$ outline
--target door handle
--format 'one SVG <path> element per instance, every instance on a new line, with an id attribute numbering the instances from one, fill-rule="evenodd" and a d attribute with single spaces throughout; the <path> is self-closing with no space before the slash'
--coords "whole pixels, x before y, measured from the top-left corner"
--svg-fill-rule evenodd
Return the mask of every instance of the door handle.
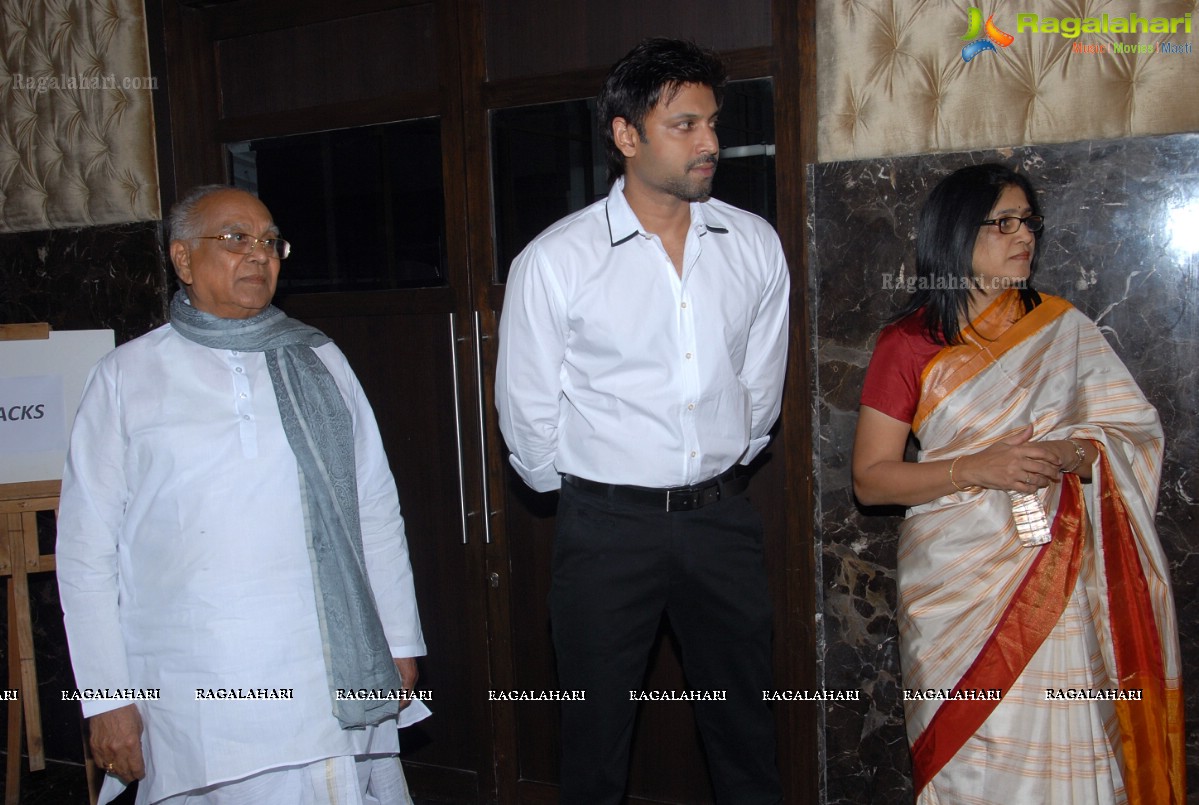
<path id="1" fill-rule="evenodd" d="M 465 481 L 465 464 L 462 429 L 458 364 L 458 344 L 460 340 L 457 331 L 456 313 L 450 312 L 449 318 L 454 420 L 457 452 L 458 475 L 457 479 L 461 521 L 461 540 L 463 545 L 468 544 L 468 518 L 469 514 L 467 508 Z"/>
<path id="2" fill-rule="evenodd" d="M 479 437 L 482 485 L 483 522 L 485 543 L 490 544 L 492 540 L 490 517 L 496 513 L 491 510 L 489 490 L 487 440 L 486 435 L 485 397 L 482 350 L 483 341 L 489 339 L 482 331 L 482 319 L 480 311 L 474 310 L 474 317 L 476 386 L 477 392 Z"/>

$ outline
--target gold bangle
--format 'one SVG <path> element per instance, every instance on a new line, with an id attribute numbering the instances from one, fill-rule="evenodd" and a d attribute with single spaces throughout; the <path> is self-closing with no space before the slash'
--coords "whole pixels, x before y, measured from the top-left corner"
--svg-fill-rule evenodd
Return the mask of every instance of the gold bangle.
<path id="1" fill-rule="evenodd" d="M 1070 468 L 1061 470 L 1064 472 L 1073 473 L 1078 469 L 1086 459 L 1086 453 L 1082 444 L 1071 438 L 1066 440 L 1075 447 L 1076 461 Z"/>
<path id="2" fill-rule="evenodd" d="M 969 492 L 977 490 L 979 487 L 975 485 L 969 485 L 965 487 L 960 486 L 956 481 L 954 477 L 954 471 L 957 461 L 964 456 L 959 456 L 951 462 L 949 470 L 949 478 L 953 486 L 960 492 Z"/>

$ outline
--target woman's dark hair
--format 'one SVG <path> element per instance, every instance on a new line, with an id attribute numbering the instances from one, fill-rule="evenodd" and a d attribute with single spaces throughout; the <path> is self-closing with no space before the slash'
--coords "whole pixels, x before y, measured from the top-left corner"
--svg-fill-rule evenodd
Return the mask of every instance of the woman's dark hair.
<path id="1" fill-rule="evenodd" d="M 924 331 L 933 342 L 948 345 L 960 342 L 960 320 L 966 318 L 970 296 L 975 284 L 973 269 L 973 255 L 981 221 L 985 220 L 1002 192 L 1010 186 L 1020 187 L 1026 196 L 1033 215 L 1042 215 L 1035 191 L 1027 177 L 1001 164 L 981 164 L 961 168 L 943 179 L 931 192 L 919 216 L 916 265 L 918 277 L 917 288 L 911 299 L 891 321 L 896 321 L 924 309 Z M 1018 290 L 1026 311 L 1038 305 L 1041 299 L 1032 286 L 1040 251 L 1034 248 L 1029 280 Z"/>
<path id="2" fill-rule="evenodd" d="M 607 176 L 609 184 L 625 173 L 625 158 L 615 143 L 612 132 L 612 121 L 618 117 L 625 119 L 637 130 L 642 140 L 646 139 L 645 118 L 664 96 L 668 103 L 678 94 L 684 84 L 696 84 L 711 87 L 719 108 L 727 72 L 717 54 L 690 42 L 665 38 L 651 38 L 643 41 L 612 67 L 597 98 L 597 118 L 607 158 Z"/>

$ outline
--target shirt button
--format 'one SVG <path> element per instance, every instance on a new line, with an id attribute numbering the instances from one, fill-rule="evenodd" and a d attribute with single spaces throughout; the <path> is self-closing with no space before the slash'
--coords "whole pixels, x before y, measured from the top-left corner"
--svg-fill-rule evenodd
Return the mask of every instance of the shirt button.
<path id="1" fill-rule="evenodd" d="M 243 417 L 242 417 L 244 421 L 248 421 L 252 418 L 248 415 L 243 415 Z"/>
<path id="2" fill-rule="evenodd" d="M 231 355 L 236 356 L 240 355 L 240 352 L 235 350 L 233 351 L 231 351 Z"/>
<path id="3" fill-rule="evenodd" d="M 688 404 L 688 410 L 694 410 L 695 406 L 694 404 Z"/>
<path id="4" fill-rule="evenodd" d="M 697 456 L 697 452 L 696 451 L 692 451 L 690 454 L 690 455 L 691 458 L 695 458 Z"/>
<path id="5" fill-rule="evenodd" d="M 692 353 L 688 352 L 685 356 L 688 360 L 692 358 Z"/>
<path id="6" fill-rule="evenodd" d="M 243 367 L 239 366 L 235 368 L 235 372 L 238 373 L 243 373 Z"/>
<path id="7" fill-rule="evenodd" d="M 681 303 L 681 308 L 686 309 L 688 305 L 687 304 L 685 301 Z"/>
<path id="8" fill-rule="evenodd" d="M 239 395 L 240 397 L 240 399 L 245 399 L 249 396 L 244 392 L 243 392 Z"/>

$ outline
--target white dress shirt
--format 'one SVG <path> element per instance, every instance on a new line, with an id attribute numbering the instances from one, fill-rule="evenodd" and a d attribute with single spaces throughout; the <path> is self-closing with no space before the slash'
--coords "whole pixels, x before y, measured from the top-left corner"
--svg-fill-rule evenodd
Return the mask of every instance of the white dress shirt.
<path id="1" fill-rule="evenodd" d="M 338 756 L 398 752 L 396 721 L 363 730 L 342 730 L 333 715 L 295 460 L 284 433 L 264 355 L 207 348 L 187 340 L 166 325 L 111 352 L 91 371 L 75 423 L 62 488 L 57 551 L 59 586 L 77 685 L 82 689 L 160 689 L 160 701 L 137 701 L 144 724 L 143 743 L 147 775 L 139 789 L 139 803 L 273 769 Z M 330 371 L 352 414 L 364 553 L 371 586 L 393 657 L 425 654 L 398 497 L 371 408 L 342 353 L 331 343 L 315 350 Z M 196 700 L 196 689 L 290 689 L 291 700 Z M 119 700 L 83 702 L 84 715 L 91 716 L 129 703 Z"/>
<path id="2" fill-rule="evenodd" d="M 759 217 L 714 199 L 690 205 L 691 223 L 685 242 L 681 279 L 659 238 L 645 231 L 624 196 L 621 178 L 606 198 L 554 224 L 528 245 L 514 261 L 507 285 L 501 321 L 496 396 L 500 426 L 517 472 L 536 491 L 558 489 L 561 472 L 600 482 L 659 487 L 690 485 L 712 478 L 738 462 L 747 463 L 762 450 L 779 412 L 786 358 L 789 275 L 775 230 Z"/>

